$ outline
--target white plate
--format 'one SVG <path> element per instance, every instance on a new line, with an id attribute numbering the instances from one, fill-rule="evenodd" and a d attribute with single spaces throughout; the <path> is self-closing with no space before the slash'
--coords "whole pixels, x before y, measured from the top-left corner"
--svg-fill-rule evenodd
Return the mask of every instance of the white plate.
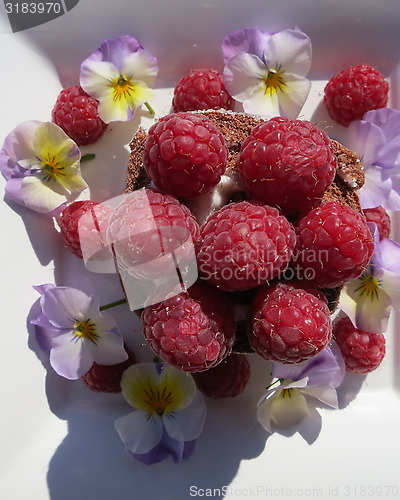
<path id="1" fill-rule="evenodd" d="M 90 292 L 95 286 L 104 302 L 120 298 L 115 277 L 87 273 L 80 261 L 63 248 L 49 220 L 4 202 L 0 204 L 2 228 L 1 271 L 1 441 L 0 497 L 15 500 L 23 498 L 46 500 L 137 498 L 185 500 L 189 498 L 290 497 L 345 498 L 372 497 L 399 498 L 397 446 L 400 442 L 399 361 L 399 340 L 394 338 L 395 323 L 392 317 L 388 339 L 388 354 L 379 370 L 367 377 L 347 377 L 347 396 L 362 386 L 356 398 L 339 411 L 321 410 L 322 424 L 290 436 L 268 435 L 255 420 L 254 405 L 263 384 L 256 376 L 264 370 L 254 358 L 251 386 L 239 399 L 210 402 L 207 423 L 192 459 L 178 466 L 168 460 L 149 468 L 129 458 L 113 427 L 113 420 L 128 409 L 118 396 L 105 396 L 88 392 L 79 382 L 70 382 L 46 372 L 28 345 L 27 315 L 37 296 L 30 285 L 48 282 L 76 286 Z M 273 31 L 298 26 L 310 36 L 313 44 L 312 92 L 301 116 L 316 121 L 338 140 L 345 139 L 344 128 L 333 125 L 320 103 L 324 80 L 345 67 L 362 62 L 377 66 L 392 81 L 391 106 L 400 108 L 399 62 L 400 30 L 400 4 L 398 0 L 343 0 L 217 1 L 173 0 L 167 1 L 83 0 L 66 15 L 38 27 L 13 35 L 1 4 L 0 31 L 0 51 L 2 55 L 0 141 L 20 122 L 31 119 L 47 120 L 60 88 L 77 83 L 80 62 L 107 37 L 130 33 L 157 56 L 160 64 L 159 91 L 154 107 L 158 115 L 168 112 L 172 85 L 191 67 L 221 66 L 220 44 L 224 35 L 235 29 L 254 26 Z M 116 124 L 97 145 L 85 148 L 85 152 L 96 151 L 97 159 L 84 167 L 93 199 L 102 200 L 122 192 L 128 153 L 125 147 L 139 122 L 146 126 L 152 122 L 144 110 L 130 123 Z M 114 311 L 127 335 L 139 326 L 123 308 Z M 138 335 L 134 339 L 140 361 L 151 357 Z"/>

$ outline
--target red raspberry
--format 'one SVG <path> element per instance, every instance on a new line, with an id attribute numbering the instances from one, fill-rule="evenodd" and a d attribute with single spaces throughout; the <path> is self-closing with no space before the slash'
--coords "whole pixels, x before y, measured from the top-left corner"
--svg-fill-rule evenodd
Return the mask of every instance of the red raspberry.
<path id="1" fill-rule="evenodd" d="M 194 374 L 194 379 L 199 390 L 207 396 L 218 399 L 228 397 L 233 397 L 237 396 L 243 392 L 250 378 L 251 372 L 250 365 L 247 359 L 246 355 L 232 353 L 217 366 L 208 370 Z"/>
<path id="2" fill-rule="evenodd" d="M 143 312 L 142 317 L 144 328 L 144 334 L 154 352 L 165 361 L 182 370 L 193 372 L 206 370 L 216 365 L 230 353 L 234 340 L 236 325 L 232 315 L 233 304 L 225 293 L 198 281 L 192 286 L 188 290 L 155 305 L 146 307 Z"/>
<path id="3" fill-rule="evenodd" d="M 290 120 L 284 117 L 277 117 L 256 126 L 242 144 L 241 151 L 237 165 L 246 190 L 250 196 L 281 209 L 286 214 L 292 214 L 309 207 L 320 199 L 333 180 L 336 171 L 337 163 L 330 140 L 325 132 L 309 121 L 295 120 Z"/>
<path id="4" fill-rule="evenodd" d="M 120 383 L 123 372 L 130 366 L 136 363 L 135 353 L 127 349 L 128 357 L 126 361 L 113 365 L 101 365 L 94 362 L 90 370 L 84 375 L 82 377 L 83 382 L 93 391 L 98 392 L 117 393 L 121 391 Z"/>
<path id="5" fill-rule="evenodd" d="M 233 110 L 234 106 L 234 100 L 225 87 L 222 75 L 215 70 L 209 69 L 200 69 L 183 76 L 174 89 L 174 93 L 172 105 L 175 112 L 225 108 L 223 109 Z"/>
<path id="6" fill-rule="evenodd" d="M 356 328 L 348 317 L 343 317 L 334 324 L 333 334 L 343 356 L 346 366 L 346 371 L 356 373 L 369 373 L 376 369 L 380 364 L 385 355 L 386 349 L 386 343 L 385 338 L 382 333 L 370 333 Z"/>
<path id="7" fill-rule="evenodd" d="M 332 329 L 329 310 L 324 295 L 310 287 L 305 287 L 293 282 L 280 282 L 275 285 L 263 287 L 258 290 L 251 308 L 251 324 L 252 328 L 249 333 L 249 341 L 254 350 L 265 359 L 269 359 L 283 363 L 288 363 L 292 364 L 301 363 L 311 358 L 321 351 L 330 342 Z"/>
<path id="8" fill-rule="evenodd" d="M 388 83 L 380 72 L 374 68 L 366 64 L 362 64 L 345 69 L 330 79 L 325 88 L 324 101 L 331 117 L 337 122 L 346 126 L 354 120 L 361 119 L 366 112 L 375 109 L 381 108 L 386 106 L 388 99 Z"/>
<path id="9" fill-rule="evenodd" d="M 148 174 L 158 188 L 178 197 L 191 198 L 206 192 L 217 184 L 226 168 L 228 151 L 222 134 L 210 120 L 201 114 L 185 113 L 177 113 L 166 116 L 150 127 L 145 144 L 144 165 Z"/>
<path id="10" fill-rule="evenodd" d="M 302 279 L 307 279 L 311 285 L 319 287 L 333 288 L 341 285 L 347 281 L 360 275 L 368 264 L 374 249 L 373 239 L 365 219 L 361 214 L 349 207 L 338 202 L 332 201 L 316 207 L 299 220 L 296 227 L 297 241 L 292 266 L 296 265 Z"/>
<path id="11" fill-rule="evenodd" d="M 391 230 L 391 223 L 390 216 L 382 206 L 378 206 L 374 208 L 364 209 L 363 212 L 366 218 L 367 222 L 372 222 L 376 224 L 379 235 L 380 240 L 387 238 L 389 238 Z"/>
<path id="12" fill-rule="evenodd" d="M 85 257 L 91 256 L 97 260 L 103 260 L 107 258 L 111 255 L 106 241 L 106 231 L 108 226 L 108 222 L 112 211 L 110 207 L 88 200 L 83 201 L 76 201 L 67 206 L 61 214 L 58 220 L 62 237 L 65 245 L 76 255 L 82 259 L 82 247 L 84 247 Z"/>
<path id="13" fill-rule="evenodd" d="M 295 233 L 293 227 L 283 215 L 275 208 L 255 202 L 243 201 L 227 205 L 212 214 L 201 228 L 201 236 L 198 246 L 198 262 L 199 272 L 212 284 L 228 291 L 247 290 L 258 286 L 278 276 L 287 266 L 291 258 L 295 245 Z"/>
<path id="14" fill-rule="evenodd" d="M 62 90 L 58 97 L 52 112 L 52 118 L 53 122 L 62 128 L 66 134 L 80 146 L 86 145 L 96 142 L 106 130 L 107 124 L 102 121 L 98 114 L 98 102 L 92 97 L 87 94 L 80 86 L 76 85 Z"/>
<path id="15" fill-rule="evenodd" d="M 184 261 L 193 260 L 195 263 L 195 254 L 193 244 L 198 240 L 200 233 L 199 226 L 190 210 L 175 198 L 167 194 L 163 194 L 153 189 L 145 188 L 131 192 L 118 206 L 110 219 L 107 235 L 108 242 L 113 245 L 114 252 L 118 259 L 118 266 L 133 276 L 144 278 L 157 278 L 163 274 L 170 277 L 169 271 L 175 273 L 177 259 L 181 269 Z M 171 254 L 175 254 L 175 259 L 171 259 Z"/>

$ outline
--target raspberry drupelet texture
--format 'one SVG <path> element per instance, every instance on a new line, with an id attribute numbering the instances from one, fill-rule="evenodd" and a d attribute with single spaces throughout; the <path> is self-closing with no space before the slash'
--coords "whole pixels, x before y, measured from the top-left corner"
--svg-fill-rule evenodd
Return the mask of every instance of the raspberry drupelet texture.
<path id="1" fill-rule="evenodd" d="M 247 359 L 246 355 L 232 353 L 219 364 L 215 367 L 205 371 L 193 374 L 194 379 L 199 390 L 206 396 L 218 399 L 229 397 L 235 397 L 242 393 L 246 387 L 250 378 L 251 372 L 250 365 Z"/>
<path id="2" fill-rule="evenodd" d="M 258 286 L 278 276 L 287 266 L 291 258 L 295 245 L 295 234 L 292 224 L 275 208 L 255 202 L 244 201 L 228 204 L 212 214 L 201 228 L 201 235 L 197 248 L 197 254 L 198 266 L 200 274 L 213 285 L 228 291 L 247 290 Z"/>
<path id="3" fill-rule="evenodd" d="M 293 282 L 280 282 L 276 284 L 263 287 L 258 290 L 251 307 L 249 341 L 254 350 L 265 359 L 292 364 L 301 363 L 311 358 L 317 354 L 327 345 L 331 338 L 332 328 L 328 306 L 323 294 L 309 287 Z"/>
<path id="4" fill-rule="evenodd" d="M 98 102 L 92 97 L 87 94 L 80 86 L 76 85 L 62 90 L 58 97 L 52 112 L 52 118 L 53 122 L 62 128 L 66 134 L 80 146 L 87 145 L 95 142 L 103 135 L 108 125 L 102 121 L 98 114 Z"/>
<path id="5" fill-rule="evenodd" d="M 198 281 L 186 291 L 152 306 L 146 307 L 142 314 L 144 329 L 144 334 L 154 352 L 165 361 L 182 370 L 192 372 L 207 370 L 221 362 L 231 351 L 234 339 L 236 325 L 232 314 L 233 304 L 225 293 Z"/>
<path id="6" fill-rule="evenodd" d="M 161 193 L 151 188 L 144 188 L 131 192 L 118 206 L 110 218 L 107 239 L 108 243 L 113 246 L 113 250 L 118 262 L 118 266 L 133 276 L 144 278 L 157 278 L 162 274 L 169 276 L 168 269 L 175 274 L 177 260 L 183 267 L 183 262 L 189 260 L 195 261 L 194 243 L 198 240 L 200 233 L 199 226 L 190 210 L 173 196 Z M 175 261 L 171 257 L 172 252 L 175 256 Z"/>
<path id="7" fill-rule="evenodd" d="M 123 372 L 130 366 L 136 363 L 135 355 L 133 351 L 126 349 L 129 357 L 126 361 L 113 365 L 101 365 L 94 362 L 90 370 L 84 375 L 82 377 L 83 382 L 93 391 L 98 392 L 117 393 L 121 391 L 120 383 Z"/>
<path id="8" fill-rule="evenodd" d="M 333 180 L 336 172 L 337 162 L 331 142 L 325 132 L 309 121 L 295 120 L 290 120 L 284 117 L 275 117 L 265 123 L 257 125 L 242 145 L 237 165 L 247 193 L 252 197 L 270 205 L 279 207 L 285 214 L 293 214 L 309 207 L 320 199 Z"/>
<path id="9" fill-rule="evenodd" d="M 298 221 L 296 226 L 297 242 L 291 267 L 295 266 L 301 274 L 301 279 L 305 279 L 313 286 L 319 287 L 334 288 L 343 284 L 347 281 L 360 275 L 368 264 L 374 249 L 373 239 L 365 218 L 355 210 L 338 202 L 332 201 L 316 207 L 310 211 Z"/>
<path id="10" fill-rule="evenodd" d="M 203 115 L 194 113 L 175 113 L 164 117 L 150 127 L 146 141 L 143 161 L 146 171 L 158 189 L 178 197 L 191 198 L 206 192 L 217 184 L 225 171 L 227 163 L 228 151 L 225 141 L 221 133 L 211 121 Z"/>
<path id="11" fill-rule="evenodd" d="M 379 235 L 379 239 L 381 240 L 389 237 L 391 232 L 391 220 L 389 215 L 386 211 L 382 206 L 378 206 L 373 208 L 364 209 L 363 212 L 366 218 L 367 222 L 372 222 L 376 224 Z"/>
<path id="12" fill-rule="evenodd" d="M 113 211 L 108 206 L 88 200 L 84 201 L 76 201 L 67 206 L 60 215 L 58 222 L 62 238 L 66 246 L 77 256 L 82 259 L 82 249 L 84 247 L 85 257 L 91 257 L 99 260 L 103 260 L 111 256 L 106 241 L 106 233 L 109 219 Z"/>
<path id="13" fill-rule="evenodd" d="M 333 334 L 342 354 L 346 365 L 346 371 L 356 373 L 368 373 L 374 371 L 381 363 L 385 355 L 386 349 L 386 342 L 383 333 L 370 333 L 356 328 L 348 317 L 343 317 L 334 323 Z"/>
<path id="14" fill-rule="evenodd" d="M 347 68 L 331 78 L 325 87 L 324 96 L 324 101 L 331 117 L 337 122 L 346 126 L 351 122 L 358 119 L 362 119 L 363 115 L 368 111 L 381 108 L 386 106 L 388 99 L 388 92 L 389 86 L 383 75 L 376 69 L 366 64 L 362 64 Z"/>
<path id="15" fill-rule="evenodd" d="M 218 71 L 211 69 L 200 69 L 191 72 L 181 78 L 175 88 L 172 105 L 175 112 L 214 109 L 222 109 L 233 110 L 234 106 L 234 100 L 230 94 L 226 90 L 222 75 Z"/>

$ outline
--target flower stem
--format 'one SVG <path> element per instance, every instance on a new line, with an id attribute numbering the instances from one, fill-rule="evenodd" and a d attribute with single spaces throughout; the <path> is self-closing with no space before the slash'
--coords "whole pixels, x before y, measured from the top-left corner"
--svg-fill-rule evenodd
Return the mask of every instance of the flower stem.
<path id="1" fill-rule="evenodd" d="M 154 110 L 148 102 L 145 102 L 144 104 L 147 109 L 148 110 L 150 114 L 154 116 L 155 115 L 155 111 Z"/>
<path id="2" fill-rule="evenodd" d="M 101 310 L 99 311 L 103 311 L 120 305 L 127 303 L 127 299 L 125 298 L 114 302 L 104 305 L 99 308 Z"/>
<path id="3" fill-rule="evenodd" d="M 81 163 L 84 162 L 91 160 L 95 158 L 95 154 L 91 153 L 87 153 L 89 154 L 86 154 L 82 156 L 80 161 Z"/>

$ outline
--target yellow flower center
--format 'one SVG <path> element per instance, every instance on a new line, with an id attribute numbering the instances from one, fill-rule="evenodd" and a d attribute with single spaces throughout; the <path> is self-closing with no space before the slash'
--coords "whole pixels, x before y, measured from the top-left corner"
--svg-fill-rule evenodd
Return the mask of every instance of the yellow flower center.
<path id="1" fill-rule="evenodd" d="M 277 70 L 269 70 L 268 73 L 263 76 L 262 80 L 264 84 L 264 90 L 265 94 L 269 94 L 271 95 L 279 90 L 279 91 L 283 92 L 285 85 L 286 85 L 283 78 L 281 71 Z"/>
<path id="2" fill-rule="evenodd" d="M 113 91 L 113 100 L 116 101 L 120 100 L 124 98 L 125 100 L 129 96 L 134 92 L 134 85 L 132 81 L 129 77 L 125 77 L 121 75 L 118 77 L 114 78 L 111 84 Z"/>
<path id="3" fill-rule="evenodd" d="M 84 339 L 86 338 L 94 343 L 96 343 L 98 336 L 96 332 L 96 326 L 90 319 L 82 321 L 76 321 L 74 324 L 74 333 L 76 337 Z"/>
<path id="4" fill-rule="evenodd" d="M 56 181 L 58 177 L 65 177 L 64 166 L 58 162 L 56 157 L 49 154 L 48 153 L 42 162 L 42 170 L 44 174 L 43 180 L 48 182 L 52 181 Z"/>
<path id="5" fill-rule="evenodd" d="M 372 274 L 366 274 L 359 277 L 358 279 L 361 283 L 355 290 L 355 292 L 358 292 L 361 297 L 365 296 L 371 300 L 371 301 L 379 299 L 379 290 L 381 286 L 381 281 L 377 277 Z"/>
<path id="6" fill-rule="evenodd" d="M 143 387 L 143 402 L 146 407 L 148 412 L 154 415 L 162 416 L 166 411 L 171 410 L 174 401 L 173 390 L 165 385 L 161 387 L 162 386 L 154 386 L 150 381 L 148 385 Z"/>
<path id="7" fill-rule="evenodd" d="M 287 398 L 285 397 L 291 398 L 292 396 L 292 392 L 295 390 L 292 388 L 286 388 L 281 391 L 281 397 L 283 398 Z"/>

